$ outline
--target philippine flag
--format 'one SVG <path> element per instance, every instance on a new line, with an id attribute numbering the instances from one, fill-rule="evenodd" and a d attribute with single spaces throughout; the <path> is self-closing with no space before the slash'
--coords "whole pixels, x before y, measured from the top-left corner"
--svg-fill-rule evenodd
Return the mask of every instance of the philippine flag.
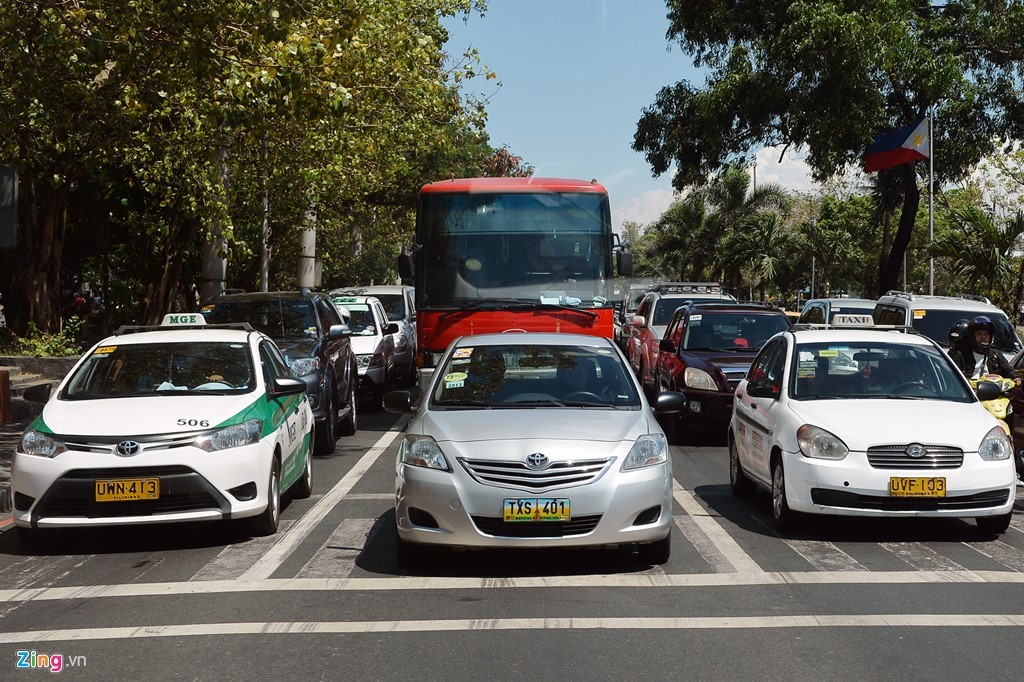
<path id="1" fill-rule="evenodd" d="M 873 143 L 866 150 L 864 160 L 865 172 L 871 173 L 909 162 L 927 159 L 930 155 L 928 128 L 928 118 L 922 118 L 917 122 L 892 132 L 876 136 Z"/>

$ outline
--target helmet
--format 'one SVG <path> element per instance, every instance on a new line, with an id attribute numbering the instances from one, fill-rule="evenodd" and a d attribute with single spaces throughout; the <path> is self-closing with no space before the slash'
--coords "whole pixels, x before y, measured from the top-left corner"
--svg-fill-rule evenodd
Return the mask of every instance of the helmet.
<path id="1" fill-rule="evenodd" d="M 947 338 L 950 351 L 961 349 L 969 336 L 968 332 L 968 328 L 970 324 L 969 320 L 965 319 L 960 319 L 949 329 Z"/>
<path id="2" fill-rule="evenodd" d="M 986 352 L 991 344 L 991 339 L 995 332 L 995 325 L 989 317 L 985 316 L 978 316 L 971 320 L 968 327 L 968 340 L 978 352 Z M 989 331 L 989 342 L 984 344 L 978 343 L 975 339 L 975 332 L 983 329 Z"/>

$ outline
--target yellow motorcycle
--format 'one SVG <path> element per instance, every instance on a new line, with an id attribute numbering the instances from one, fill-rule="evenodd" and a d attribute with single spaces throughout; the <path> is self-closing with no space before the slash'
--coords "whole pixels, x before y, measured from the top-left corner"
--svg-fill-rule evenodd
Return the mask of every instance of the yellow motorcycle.
<path id="1" fill-rule="evenodd" d="M 969 379 L 970 384 L 977 394 L 983 406 L 995 417 L 999 420 L 1000 424 L 1008 436 L 1012 437 L 1010 426 L 1010 420 L 1013 412 L 1013 408 L 1008 394 L 1015 384 L 1015 379 L 1006 378 L 993 374 L 988 374 L 981 377 Z M 986 384 L 992 385 L 996 388 L 988 388 Z"/>

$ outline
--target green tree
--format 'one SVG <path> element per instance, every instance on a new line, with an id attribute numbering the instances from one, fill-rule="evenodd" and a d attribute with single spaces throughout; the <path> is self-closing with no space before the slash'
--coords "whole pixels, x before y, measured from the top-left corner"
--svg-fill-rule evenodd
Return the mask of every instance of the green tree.
<path id="1" fill-rule="evenodd" d="M 639 120 L 633 147 L 644 153 L 656 176 L 675 166 L 674 187 L 700 186 L 727 165 L 749 160 L 762 144 L 806 147 L 808 164 L 819 181 L 831 178 L 857 163 L 874 134 L 914 122 L 932 105 L 937 110 L 935 171 L 938 183 L 963 176 L 1004 137 L 1021 138 L 1024 131 L 1024 109 L 1019 96 L 1019 66 L 1024 50 L 1017 27 L 1024 25 L 1024 4 L 957 0 L 936 4 L 889 0 L 668 0 L 669 38 L 678 42 L 709 75 L 702 88 L 685 81 L 663 88 Z M 895 288 L 904 253 L 909 245 L 920 203 L 917 171 L 912 163 L 898 169 L 903 198 L 899 226 L 880 274 L 879 291 Z"/>

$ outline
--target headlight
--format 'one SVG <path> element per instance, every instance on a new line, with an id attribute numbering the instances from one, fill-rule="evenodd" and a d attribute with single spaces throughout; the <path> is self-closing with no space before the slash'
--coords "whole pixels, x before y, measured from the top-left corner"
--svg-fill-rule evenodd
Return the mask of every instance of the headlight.
<path id="1" fill-rule="evenodd" d="M 646 434 L 639 437 L 624 460 L 621 470 L 625 471 L 658 465 L 667 461 L 668 447 L 667 440 L 663 434 Z"/>
<path id="2" fill-rule="evenodd" d="M 983 460 L 990 461 L 1004 460 L 1010 458 L 1012 451 L 1012 446 L 1009 439 L 1001 426 L 997 426 L 990 430 L 983 439 L 979 447 L 979 454 Z"/>
<path id="3" fill-rule="evenodd" d="M 409 435 L 403 440 L 399 455 L 401 462 L 409 465 L 446 471 L 451 470 L 440 448 L 432 437 L 424 435 Z"/>
<path id="4" fill-rule="evenodd" d="M 19 446 L 19 452 L 29 455 L 52 458 L 66 451 L 66 448 L 63 442 L 55 439 L 51 435 L 31 429 L 26 431 L 22 436 Z"/>
<path id="5" fill-rule="evenodd" d="M 707 390 L 712 391 L 718 388 L 712 377 L 706 371 L 693 367 L 687 367 L 684 372 L 684 382 L 687 387 L 700 390 Z"/>
<path id="6" fill-rule="evenodd" d="M 230 426 L 197 437 L 194 442 L 195 446 L 208 452 L 213 452 L 258 443 L 262 434 L 263 420 L 255 419 L 243 423 Z"/>
<path id="7" fill-rule="evenodd" d="M 797 439 L 801 453 L 805 456 L 812 458 L 835 460 L 843 460 L 850 451 L 844 442 L 833 434 L 821 428 L 805 424 L 797 430 Z"/>
<path id="8" fill-rule="evenodd" d="M 295 377 L 301 377 L 316 372 L 320 367 L 320 363 L 319 358 L 312 357 L 300 358 L 290 360 L 289 365 L 290 370 Z"/>
<path id="9" fill-rule="evenodd" d="M 356 355 L 357 365 L 357 369 L 365 369 L 369 367 L 371 363 L 372 356 L 367 354 Z"/>
<path id="10" fill-rule="evenodd" d="M 384 357 L 383 353 L 375 353 L 371 358 L 369 364 L 370 367 L 384 367 Z"/>

